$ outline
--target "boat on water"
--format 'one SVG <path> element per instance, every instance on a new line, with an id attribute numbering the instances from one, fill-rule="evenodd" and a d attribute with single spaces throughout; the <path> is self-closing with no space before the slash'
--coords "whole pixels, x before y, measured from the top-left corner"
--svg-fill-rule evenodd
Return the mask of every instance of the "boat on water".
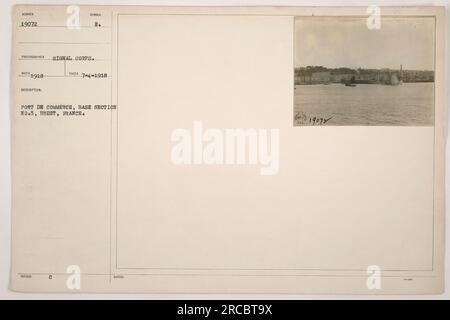
<path id="1" fill-rule="evenodd" d="M 350 80 L 344 81 L 343 84 L 348 87 L 356 87 L 356 81 L 355 76 L 352 76 Z"/>

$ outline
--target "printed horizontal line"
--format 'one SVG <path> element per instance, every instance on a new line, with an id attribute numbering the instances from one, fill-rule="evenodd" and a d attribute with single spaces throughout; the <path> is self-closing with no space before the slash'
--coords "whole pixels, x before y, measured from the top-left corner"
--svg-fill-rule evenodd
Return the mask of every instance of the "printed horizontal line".
<path id="1" fill-rule="evenodd" d="M 29 29 L 38 28 L 69 28 L 66 26 L 57 26 L 59 25 L 52 26 L 48 25 L 48 26 L 43 25 L 40 25 L 36 26 L 29 26 L 31 27 L 23 26 L 19 26 L 19 28 Z M 108 29 L 112 27 L 110 26 L 80 26 L 78 27 L 82 29 L 85 28 L 96 28 L 100 29 L 102 28 L 106 28 Z"/>
<path id="2" fill-rule="evenodd" d="M 109 45 L 112 43 L 108 42 L 42 42 L 38 41 L 34 42 L 30 41 L 31 42 L 18 42 L 18 44 L 65 44 L 72 45 L 70 44 L 81 45 Z"/>

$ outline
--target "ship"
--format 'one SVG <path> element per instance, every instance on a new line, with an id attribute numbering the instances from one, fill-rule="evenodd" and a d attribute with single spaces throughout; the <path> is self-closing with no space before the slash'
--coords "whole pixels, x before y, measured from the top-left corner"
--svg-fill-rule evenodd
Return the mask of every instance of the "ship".
<path id="1" fill-rule="evenodd" d="M 348 87 L 356 87 L 356 80 L 355 76 L 352 76 L 350 80 L 344 81 L 343 82 L 344 85 Z"/>
<path id="2" fill-rule="evenodd" d="M 402 65 L 400 65 L 400 70 L 398 73 L 397 71 L 391 72 L 389 73 L 382 83 L 382 84 L 387 85 L 395 86 L 400 85 L 403 83 L 402 70 Z"/>

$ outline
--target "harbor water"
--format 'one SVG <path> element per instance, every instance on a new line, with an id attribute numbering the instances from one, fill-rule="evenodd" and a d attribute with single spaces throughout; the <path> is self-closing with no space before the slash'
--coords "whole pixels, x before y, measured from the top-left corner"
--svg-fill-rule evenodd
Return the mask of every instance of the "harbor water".
<path id="1" fill-rule="evenodd" d="M 434 83 L 430 82 L 422 83 L 405 83 L 394 86 L 378 84 L 359 84 L 354 87 L 345 86 L 341 84 L 296 85 L 294 92 L 294 125 L 310 125 L 314 124 L 327 125 L 362 125 L 385 126 L 434 126 Z M 318 122 L 310 119 L 325 119 Z"/>

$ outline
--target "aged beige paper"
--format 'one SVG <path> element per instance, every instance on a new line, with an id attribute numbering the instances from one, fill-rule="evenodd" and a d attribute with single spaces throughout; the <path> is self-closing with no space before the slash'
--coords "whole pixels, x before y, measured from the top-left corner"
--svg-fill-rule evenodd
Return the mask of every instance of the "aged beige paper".
<path id="1" fill-rule="evenodd" d="M 13 11 L 12 102 L 13 227 L 11 289 L 23 292 L 285 293 L 417 294 L 443 293 L 444 267 L 444 9 L 439 7 L 156 7 L 112 6 L 18 6 Z"/>

